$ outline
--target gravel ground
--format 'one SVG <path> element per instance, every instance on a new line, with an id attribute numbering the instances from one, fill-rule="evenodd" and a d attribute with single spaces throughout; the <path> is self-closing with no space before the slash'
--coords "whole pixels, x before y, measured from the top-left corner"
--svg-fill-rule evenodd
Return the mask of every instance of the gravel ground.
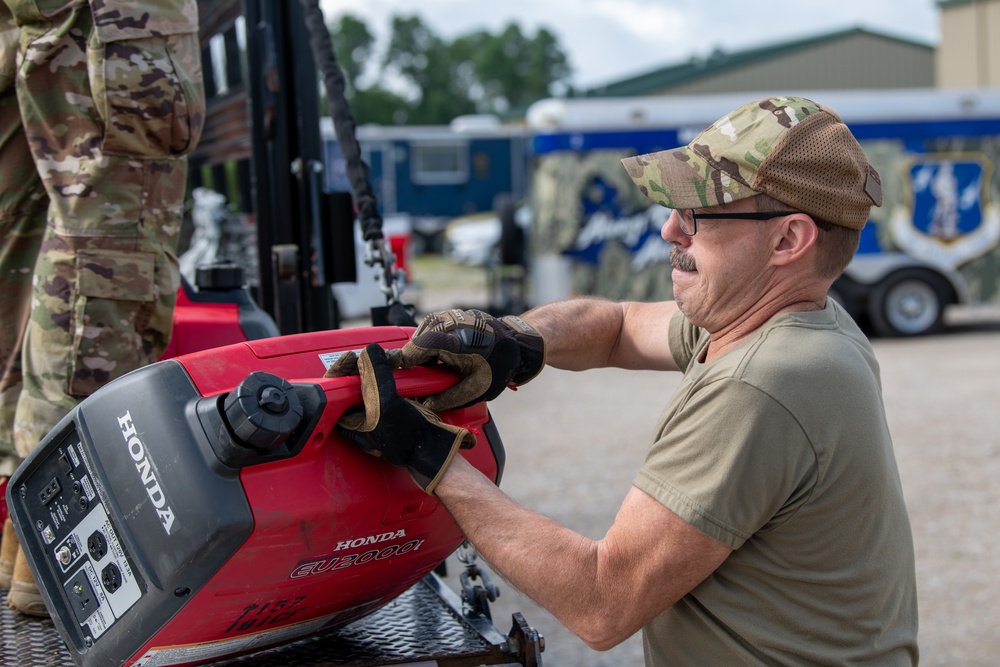
<path id="1" fill-rule="evenodd" d="M 914 532 L 920 612 L 921 664 L 928 667 L 945 666 L 986 667 L 1000 664 L 1000 534 L 1000 487 L 991 482 L 1000 475 L 1000 308 L 957 310 L 949 315 L 949 329 L 944 335 L 908 340 L 875 340 L 873 344 L 881 365 L 885 403 Z M 502 488 L 521 503 L 593 539 L 605 534 L 640 464 L 658 414 L 679 382 L 675 374 L 599 370 L 578 374 L 549 369 L 530 384 L 491 403 L 508 455 Z M 642 642 L 637 635 L 604 654 L 592 651 L 544 611 L 505 582 L 497 581 L 503 593 L 492 606 L 495 625 L 507 632 L 512 611 L 521 611 L 528 622 L 546 637 L 545 665 L 584 667 L 642 665 Z M 444 280 L 430 281 L 417 300 L 422 312 L 461 303 L 487 302 L 480 274 L 454 274 Z M 458 565 L 451 563 L 449 581 L 457 585 Z"/>

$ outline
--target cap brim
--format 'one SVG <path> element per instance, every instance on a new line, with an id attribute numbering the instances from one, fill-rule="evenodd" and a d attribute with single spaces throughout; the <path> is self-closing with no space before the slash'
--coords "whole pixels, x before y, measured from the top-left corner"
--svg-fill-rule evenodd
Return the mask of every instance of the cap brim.
<path id="1" fill-rule="evenodd" d="M 759 194 L 745 185 L 734 180 L 727 174 L 714 168 L 703 158 L 688 147 L 684 147 L 626 158 L 621 161 L 627 172 L 643 194 L 654 202 L 671 209 L 687 209 L 708 207 L 720 205 Z"/>

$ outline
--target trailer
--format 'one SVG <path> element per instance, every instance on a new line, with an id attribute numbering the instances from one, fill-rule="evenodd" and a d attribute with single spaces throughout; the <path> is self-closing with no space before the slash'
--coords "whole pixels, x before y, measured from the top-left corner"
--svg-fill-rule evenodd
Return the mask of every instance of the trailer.
<path id="1" fill-rule="evenodd" d="M 910 336 L 940 332 L 948 305 L 1000 302 L 1000 215 L 996 206 L 1000 177 L 995 167 L 1000 157 L 1000 89 L 949 90 L 908 89 L 795 92 L 834 108 L 852 130 L 882 178 L 885 201 L 881 208 L 873 208 L 854 259 L 830 292 L 858 320 L 880 336 Z M 685 145 L 717 118 L 751 100 L 773 94 L 760 93 L 620 98 L 545 99 L 528 110 L 534 165 L 532 192 L 535 220 L 533 249 L 543 268 L 542 282 L 567 285 L 572 291 L 643 300 L 670 298 L 669 244 L 658 236 L 668 210 L 649 206 L 619 164 L 621 158 Z"/>
<path id="2" fill-rule="evenodd" d="M 406 217 L 413 232 L 414 253 L 441 250 L 441 233 L 450 219 L 494 210 L 498 196 L 523 199 L 527 192 L 529 164 L 528 155 L 529 134 L 524 126 L 504 124 L 495 116 L 489 115 L 458 116 L 448 125 L 422 126 L 388 126 L 368 124 L 357 127 L 357 138 L 371 172 L 372 182 L 384 216 Z M 340 146 L 335 139 L 331 119 L 324 118 L 321 122 L 324 155 L 326 188 L 332 191 L 345 190 L 347 183 Z"/>

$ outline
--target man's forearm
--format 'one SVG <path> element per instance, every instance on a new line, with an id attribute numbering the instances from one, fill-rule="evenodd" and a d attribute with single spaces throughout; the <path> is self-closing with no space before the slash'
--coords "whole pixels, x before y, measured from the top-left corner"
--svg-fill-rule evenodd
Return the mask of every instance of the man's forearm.
<path id="1" fill-rule="evenodd" d="M 488 563 L 519 590 L 552 613 L 559 621 L 593 647 L 603 650 L 620 642 L 639 629 L 622 614 L 607 613 L 620 605 L 606 597 L 600 586 L 600 544 L 514 502 L 460 456 L 456 458 L 435 493 L 449 510 L 463 531 Z"/>
<path id="2" fill-rule="evenodd" d="M 545 341 L 547 365 L 566 370 L 582 370 L 607 366 L 614 352 L 623 323 L 623 310 L 621 305 L 607 300 L 595 298 L 579 298 L 543 305 L 530 311 L 521 317 L 538 330 Z"/>
<path id="3" fill-rule="evenodd" d="M 672 302 L 646 303 L 626 302 L 622 303 L 591 297 L 586 297 L 551 303 L 528 311 L 521 317 L 539 331 L 545 341 L 546 364 L 560 369 L 576 371 L 606 367 L 653 370 L 676 370 L 667 341 L 669 322 L 677 306 Z"/>

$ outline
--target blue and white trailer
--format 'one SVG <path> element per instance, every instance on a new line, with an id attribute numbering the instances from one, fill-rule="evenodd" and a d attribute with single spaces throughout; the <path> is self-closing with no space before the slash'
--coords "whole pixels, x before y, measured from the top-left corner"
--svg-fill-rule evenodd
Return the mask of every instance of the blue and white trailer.
<path id="1" fill-rule="evenodd" d="M 456 217 L 493 210 L 497 196 L 503 195 L 519 201 L 527 195 L 529 134 L 524 127 L 503 124 L 494 116 L 459 116 L 447 126 L 400 126 L 360 125 L 356 132 L 363 156 L 370 169 L 373 188 L 383 216 L 397 218 L 408 218 L 413 231 L 414 253 L 439 249 L 440 235 L 449 221 Z M 327 190 L 351 191 L 343 169 L 343 161 L 329 118 L 321 120 L 325 157 Z"/>
<path id="2" fill-rule="evenodd" d="M 1000 178 L 995 167 L 1000 159 L 1000 90 L 982 89 L 959 90 L 909 89 L 888 91 L 833 91 L 795 92 L 835 108 L 850 127 L 883 179 L 884 206 L 873 209 L 854 260 L 831 291 L 858 320 L 867 320 L 877 335 L 910 336 L 938 331 L 948 304 L 1000 301 L 1000 215 L 997 208 Z M 573 275 L 567 282 L 575 291 L 649 300 L 670 297 L 668 245 L 658 234 L 668 212 L 660 206 L 649 207 L 617 162 L 621 157 L 685 145 L 713 121 L 748 101 L 769 95 L 765 92 L 717 95 L 622 98 L 547 99 L 534 104 L 528 111 L 534 161 L 532 200 L 535 211 L 534 252 L 545 268 L 553 265 L 544 261 L 559 258 Z"/>

